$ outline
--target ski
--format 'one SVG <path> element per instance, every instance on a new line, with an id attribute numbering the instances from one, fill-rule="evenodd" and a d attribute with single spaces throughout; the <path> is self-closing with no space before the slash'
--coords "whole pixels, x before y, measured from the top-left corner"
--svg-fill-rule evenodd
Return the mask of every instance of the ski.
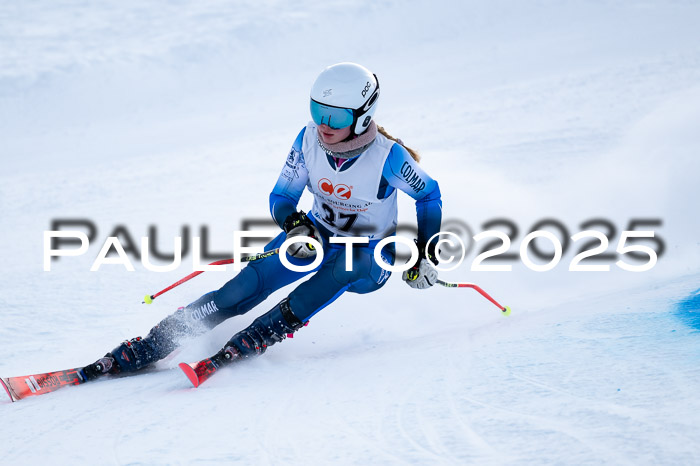
<path id="1" fill-rule="evenodd" d="M 38 374 L 5 378 L 0 378 L 0 383 L 12 401 L 18 401 L 28 397 L 40 395 L 52 392 L 69 385 L 78 385 L 96 380 L 107 378 L 112 378 L 129 377 L 135 375 L 141 375 L 153 372 L 158 372 L 157 367 L 149 367 L 142 369 L 138 372 L 117 374 L 104 374 L 104 377 L 92 378 L 88 378 L 85 372 L 85 367 L 71 369 Z"/>
<path id="2" fill-rule="evenodd" d="M 5 378 L 0 378 L 0 382 L 13 403 L 14 402 L 32 396 L 36 396 L 52 392 L 68 385 L 78 385 L 87 382 L 87 380 L 82 372 L 82 368 L 71 369 L 31 375 Z"/>
<path id="3" fill-rule="evenodd" d="M 211 358 L 207 358 L 195 363 L 179 363 L 180 368 L 188 378 L 195 388 L 212 376 L 219 368 Z"/>
<path id="4" fill-rule="evenodd" d="M 179 367 L 188 378 L 195 388 L 211 377 L 217 370 L 224 366 L 241 360 L 240 353 L 231 347 L 226 347 L 213 356 L 202 360 L 196 363 L 180 363 Z"/>

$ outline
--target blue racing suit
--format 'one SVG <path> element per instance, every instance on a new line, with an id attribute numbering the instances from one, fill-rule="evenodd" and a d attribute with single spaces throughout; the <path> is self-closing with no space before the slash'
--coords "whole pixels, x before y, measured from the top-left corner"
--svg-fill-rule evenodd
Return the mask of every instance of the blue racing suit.
<path id="1" fill-rule="evenodd" d="M 441 219 L 441 199 L 438 183 L 425 173 L 404 147 L 378 134 L 367 150 L 351 159 L 337 159 L 320 150 L 315 134 L 316 126 L 311 123 L 301 131 L 288 155 L 282 171 L 270 195 L 270 208 L 273 219 L 280 227 L 288 216 L 295 211 L 305 187 L 314 194 L 314 206 L 308 216 L 318 228 L 323 246 L 323 260 L 314 270 L 303 272 L 289 270 L 276 254 L 250 263 L 219 289 L 208 293 L 165 319 L 155 326 L 146 337 L 125 342 L 111 353 L 122 371 L 134 371 L 165 357 L 179 345 L 178 340 L 182 336 L 199 334 L 234 316 L 244 314 L 263 301 L 273 292 L 308 275 L 314 274 L 294 289 L 286 299 L 233 337 L 229 344 L 246 357 L 264 351 L 266 346 L 282 339 L 281 332 L 293 331 L 345 292 L 368 293 L 381 288 L 391 274 L 376 263 L 374 253 L 377 243 L 385 237 L 394 235 L 396 227 L 396 190 L 404 191 L 415 200 L 418 225 L 418 241 L 424 243 L 439 231 Z M 352 228 L 359 225 L 365 228 L 370 243 L 352 245 L 352 270 L 346 270 L 346 244 L 330 243 L 330 236 L 360 236 Z M 381 257 L 388 264 L 394 264 L 395 250 L 392 243 L 381 251 Z M 269 250 L 279 247 L 286 240 L 286 233 L 282 232 L 264 247 Z M 297 265 L 309 265 L 314 258 L 300 259 L 288 257 L 290 262 Z"/>
<path id="2" fill-rule="evenodd" d="M 339 297 L 343 292 L 368 293 L 379 289 L 391 274 L 376 263 L 373 258 L 374 248 L 381 238 L 372 239 L 366 244 L 353 246 L 353 269 L 345 271 L 346 249 L 345 244 L 330 244 L 327 237 L 335 235 L 311 211 L 309 216 L 314 222 L 321 233 L 324 249 L 324 260 L 315 270 L 308 272 L 297 272 L 287 269 L 276 255 L 249 264 L 235 277 L 218 290 L 209 293 L 188 306 L 196 316 L 211 328 L 230 317 L 243 314 L 261 302 L 277 289 L 296 281 L 310 273 L 315 274 L 290 293 L 290 305 L 295 315 L 304 322 Z M 424 243 L 433 235 L 439 232 L 442 212 L 440 190 L 437 182 L 425 173 L 404 147 L 394 142 L 384 163 L 378 188 L 378 198 L 388 198 L 397 189 L 405 192 L 415 200 L 418 225 L 418 241 Z M 295 212 L 304 189 L 308 184 L 308 168 L 304 165 L 303 138 L 308 128 L 303 128 L 289 153 L 296 156 L 295 176 L 285 176 L 284 168 L 270 195 L 270 206 L 272 217 L 280 227 L 289 214 Z M 265 250 L 277 248 L 287 237 L 283 231 L 272 241 L 266 245 Z M 394 248 L 389 246 L 381 252 L 385 262 L 394 265 Z M 349 170 L 356 161 L 365 155 L 364 153 L 342 163 L 338 171 Z M 327 163 L 335 169 L 338 162 L 327 155 Z M 297 264 L 311 263 L 311 259 L 304 261 L 289 257 L 291 262 Z M 201 307 L 215 312 L 196 312 Z M 411 173 L 411 178 L 407 179 L 404 173 Z M 415 183 L 414 179 L 421 179 L 422 183 Z"/>

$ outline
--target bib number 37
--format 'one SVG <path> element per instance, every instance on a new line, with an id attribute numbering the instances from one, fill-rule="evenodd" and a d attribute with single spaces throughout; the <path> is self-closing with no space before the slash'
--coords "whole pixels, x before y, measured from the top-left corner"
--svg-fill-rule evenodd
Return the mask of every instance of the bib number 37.
<path id="1" fill-rule="evenodd" d="M 357 214 L 336 213 L 331 207 L 326 204 L 321 204 L 324 212 L 324 221 L 328 224 L 342 231 L 346 232 L 350 230 L 357 219 Z"/>

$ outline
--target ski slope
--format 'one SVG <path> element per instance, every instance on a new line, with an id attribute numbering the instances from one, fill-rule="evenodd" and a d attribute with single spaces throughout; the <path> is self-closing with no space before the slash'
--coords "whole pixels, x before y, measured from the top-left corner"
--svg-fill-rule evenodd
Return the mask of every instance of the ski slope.
<path id="1" fill-rule="evenodd" d="M 510 272 L 470 271 L 482 244 L 472 245 L 464 263 L 441 278 L 477 283 L 514 312 L 508 319 L 471 289 L 411 290 L 395 275 L 376 294 L 344 296 L 312 319 L 310 325 L 257 359 L 223 371 L 194 390 L 176 365 L 214 354 L 232 335 L 283 298 L 292 288 L 281 289 L 258 308 L 188 342 L 150 373 L 88 384 L 17 402 L 0 399 L 0 457 L 3 464 L 51 462 L 62 464 L 700 464 L 700 284 L 699 234 L 700 114 L 700 5 L 692 1 L 382 2 L 205 2 L 38 2 L 0 4 L 0 257 L 4 258 L 0 286 L 0 375 L 7 377 L 90 364 L 125 339 L 145 334 L 161 318 L 229 280 L 235 272 L 208 272 L 145 305 L 140 300 L 193 271 L 191 253 L 174 272 L 149 272 L 133 257 L 134 272 L 114 263 L 89 271 L 108 235 L 121 226 L 138 242 L 155 225 L 159 251 L 172 251 L 172 240 L 187 226 L 194 236 L 207 227 L 211 251 L 227 253 L 243 220 L 268 217 L 267 199 L 297 133 L 308 120 L 308 91 L 317 73 L 332 62 L 357 61 L 377 73 L 382 91 L 376 121 L 423 154 L 422 166 L 441 184 L 445 219 L 466 223 L 474 236 L 492 219 L 507 219 L 520 230 L 512 238 Z M 654 230 L 666 248 L 651 271 L 627 273 L 608 259 L 608 272 L 572 272 L 567 269 L 581 246 L 571 244 L 553 270 L 535 273 L 517 256 L 522 238 L 541 219 L 555 219 L 573 235 L 590 219 L 603 219 L 616 228 L 606 252 L 615 252 L 621 231 L 637 218 L 661 220 Z M 54 219 L 89 219 L 98 229 L 86 255 L 53 260 L 50 273 L 43 270 L 43 233 Z M 416 221 L 411 199 L 399 198 L 401 224 Z M 301 208 L 311 207 L 306 193 Z"/>

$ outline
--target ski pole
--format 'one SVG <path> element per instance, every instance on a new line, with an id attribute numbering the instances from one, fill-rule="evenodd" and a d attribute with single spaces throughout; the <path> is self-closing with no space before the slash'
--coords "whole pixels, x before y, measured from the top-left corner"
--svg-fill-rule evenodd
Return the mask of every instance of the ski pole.
<path id="1" fill-rule="evenodd" d="M 144 298 L 143 303 L 147 304 L 151 304 L 154 299 L 168 291 L 186 282 L 204 272 L 205 271 L 196 271 L 192 273 L 160 291 L 152 295 L 146 295 Z M 279 253 L 279 248 L 249 256 L 245 256 L 240 259 L 242 263 L 255 261 L 275 255 Z M 224 265 L 233 263 L 235 259 L 225 259 L 212 262 L 207 265 Z"/>
<path id="2" fill-rule="evenodd" d="M 499 308 L 504 316 L 509 316 L 511 313 L 511 308 L 508 306 L 503 306 L 500 304 L 486 292 L 481 288 L 477 285 L 472 283 L 462 283 L 446 282 L 442 280 L 438 279 L 437 283 L 443 286 L 451 288 L 471 288 L 475 290 L 488 300 Z"/>

